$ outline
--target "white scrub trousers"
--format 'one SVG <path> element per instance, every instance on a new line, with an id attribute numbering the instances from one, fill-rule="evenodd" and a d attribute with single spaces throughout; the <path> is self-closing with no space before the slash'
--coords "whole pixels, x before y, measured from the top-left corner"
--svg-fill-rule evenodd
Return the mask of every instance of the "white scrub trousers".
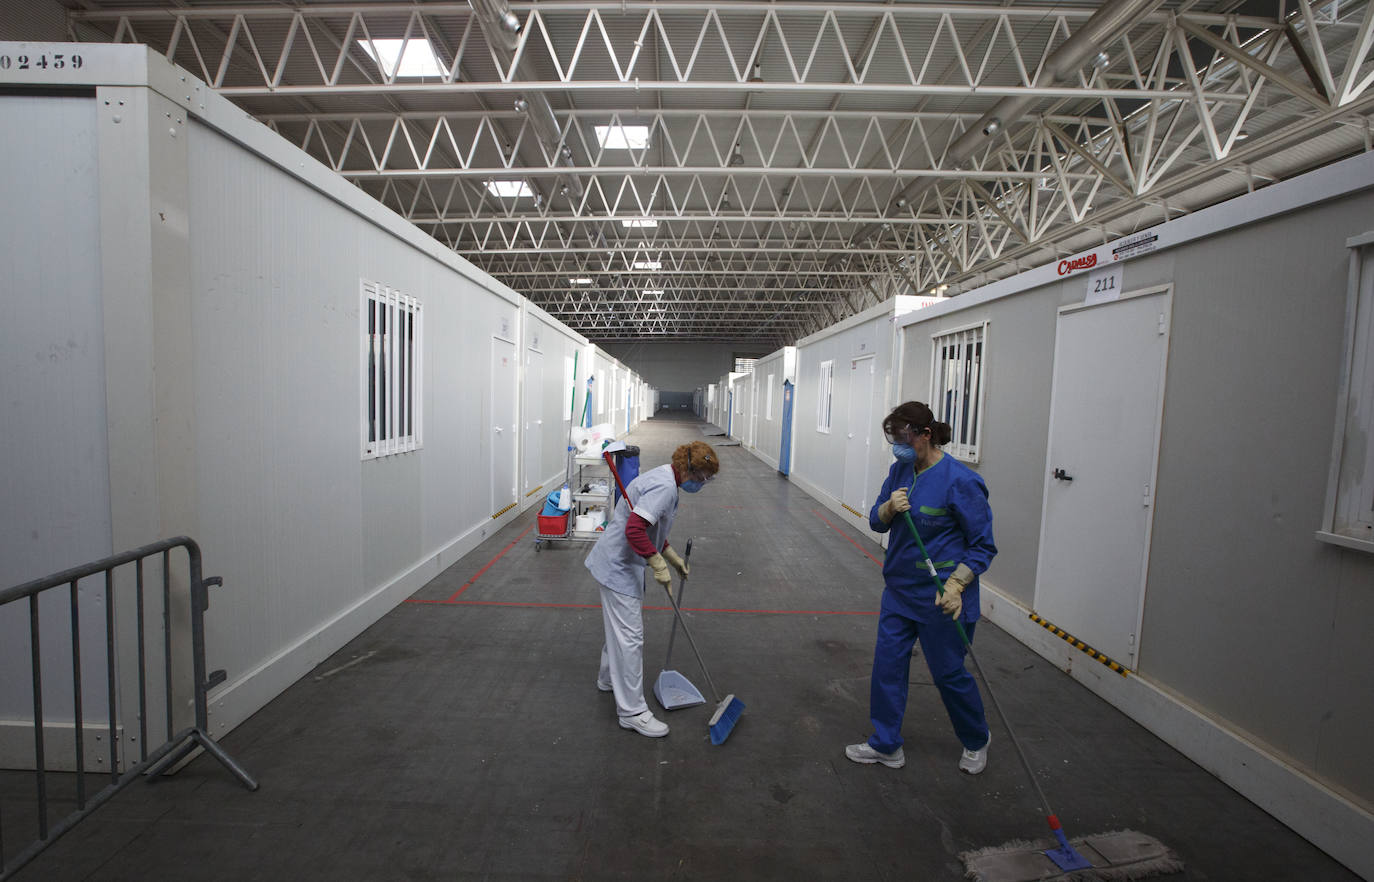
<path id="1" fill-rule="evenodd" d="M 600 590 L 604 629 L 604 637 L 598 681 L 611 684 L 620 717 L 635 716 L 649 709 L 644 696 L 642 598 L 619 593 L 602 586 Z"/>

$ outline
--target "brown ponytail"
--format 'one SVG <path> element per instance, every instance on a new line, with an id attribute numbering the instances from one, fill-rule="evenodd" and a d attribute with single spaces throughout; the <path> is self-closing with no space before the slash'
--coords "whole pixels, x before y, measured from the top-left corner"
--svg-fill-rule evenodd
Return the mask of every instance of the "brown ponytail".
<path id="1" fill-rule="evenodd" d="M 948 424 L 934 419 L 934 414 L 925 403 L 914 401 L 908 401 L 898 406 L 883 420 L 882 427 L 887 439 L 892 443 L 902 428 L 909 427 L 913 432 L 930 431 L 931 443 L 940 447 L 952 439 L 952 428 Z"/>

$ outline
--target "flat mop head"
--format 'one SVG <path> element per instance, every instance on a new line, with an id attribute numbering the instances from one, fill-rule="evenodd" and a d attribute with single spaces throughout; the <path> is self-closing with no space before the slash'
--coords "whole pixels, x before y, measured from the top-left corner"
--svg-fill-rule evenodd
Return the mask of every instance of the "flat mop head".
<path id="1" fill-rule="evenodd" d="M 665 711 L 669 711 L 704 704 L 705 699 L 701 692 L 682 674 L 674 670 L 662 670 L 654 684 L 653 691 L 658 701 Z"/>
<path id="2" fill-rule="evenodd" d="M 1054 840 L 1039 842 L 1018 841 L 999 846 L 961 853 L 960 858 L 966 868 L 966 877 L 977 882 L 1083 882 L 1087 880 L 1133 880 L 1182 871 L 1183 863 L 1171 850 L 1151 836 L 1130 830 L 1123 830 L 1071 839 L 1072 846 L 1091 866 L 1065 871 L 1046 853 L 1056 850 Z"/>

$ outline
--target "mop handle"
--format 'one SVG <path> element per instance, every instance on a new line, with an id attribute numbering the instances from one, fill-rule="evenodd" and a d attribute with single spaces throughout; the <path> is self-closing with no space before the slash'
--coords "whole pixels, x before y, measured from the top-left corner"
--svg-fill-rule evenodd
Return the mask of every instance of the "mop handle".
<path id="1" fill-rule="evenodd" d="M 571 422 L 576 413 L 575 405 L 577 388 L 576 377 L 578 353 L 575 349 L 573 367 L 573 383 L 570 402 L 570 435 L 571 433 Z"/>
<path id="2" fill-rule="evenodd" d="M 675 616 L 673 626 L 670 632 L 670 639 L 668 644 L 667 655 L 664 665 L 664 669 L 669 669 L 678 622 Z M 681 576 L 679 588 L 679 599 L 685 598 L 685 588 L 687 580 L 686 575 Z M 686 563 L 690 556 L 692 545 L 692 540 L 690 537 L 685 547 L 684 564 Z"/>
<path id="3" fill-rule="evenodd" d="M 1058 834 L 1060 827 L 1058 819 L 1051 807 L 1016 737 L 983 669 L 978 661 L 962 623 L 955 618 L 954 622 L 971 661 L 984 685 L 989 698 L 1008 733 L 1018 756 L 1028 776 L 1044 810 L 1050 827 Z M 937 597 L 942 596 L 944 592 L 944 586 L 917 530 L 909 510 L 900 513 L 916 541 L 923 557 L 927 569 L 937 588 Z"/>

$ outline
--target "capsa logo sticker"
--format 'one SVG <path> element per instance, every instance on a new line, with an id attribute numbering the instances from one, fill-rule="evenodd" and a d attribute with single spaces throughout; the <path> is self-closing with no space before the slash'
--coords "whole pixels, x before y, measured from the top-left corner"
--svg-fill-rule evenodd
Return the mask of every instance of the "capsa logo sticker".
<path id="1" fill-rule="evenodd" d="M 1096 265 L 1097 261 L 1096 253 L 1071 260 L 1064 260 L 1059 262 L 1057 269 L 1059 275 L 1065 275 L 1073 271 L 1090 268 Z"/>

